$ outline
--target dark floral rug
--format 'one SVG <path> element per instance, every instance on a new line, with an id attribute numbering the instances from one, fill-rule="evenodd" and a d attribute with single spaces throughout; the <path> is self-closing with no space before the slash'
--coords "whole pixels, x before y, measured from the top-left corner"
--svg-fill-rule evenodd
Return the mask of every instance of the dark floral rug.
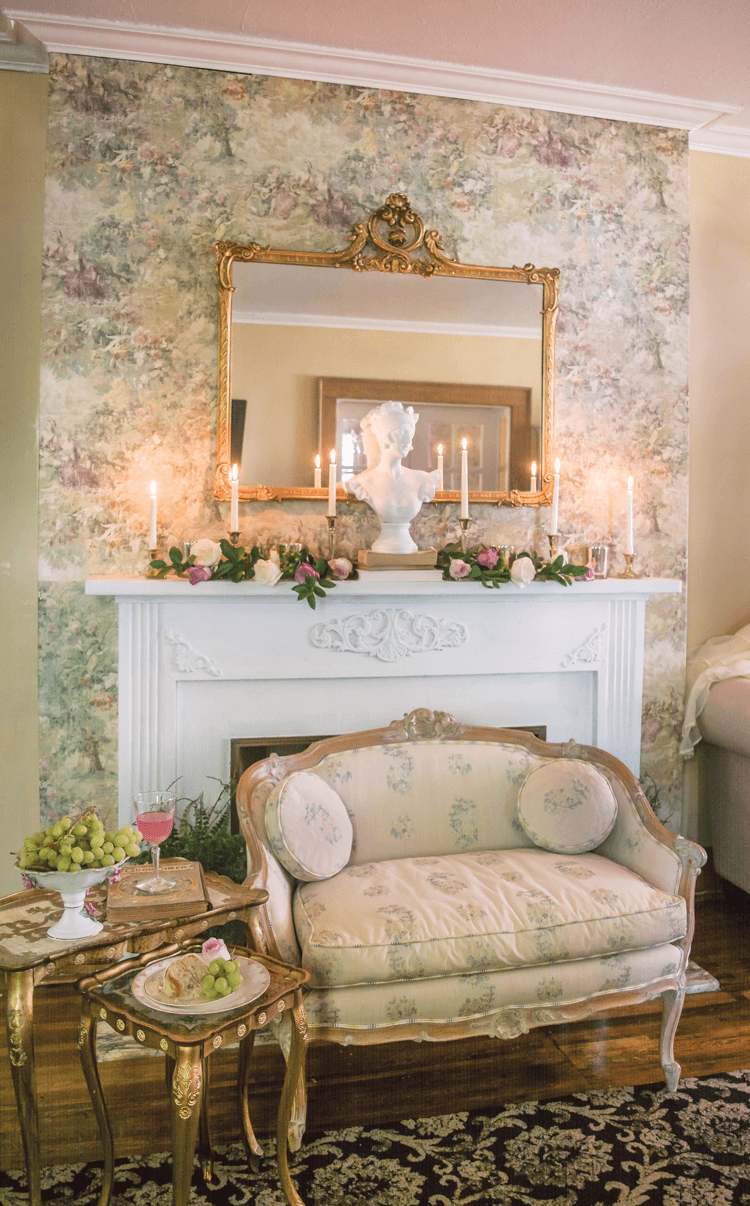
<path id="1" fill-rule="evenodd" d="M 306 1206 L 463 1206 L 500 1203 L 504 1206 L 709 1206 L 750 1206 L 750 1070 L 682 1081 L 676 1095 L 656 1086 L 574 1095 L 555 1102 L 529 1103 L 504 1108 L 494 1114 L 461 1113 L 370 1128 L 356 1127 L 305 1138 L 302 1150 L 292 1158 L 293 1177 Z M 219 1149 L 214 1188 L 205 1190 L 196 1165 L 190 1206 L 284 1206 L 270 1140 L 260 1173 L 248 1169 L 241 1143 Z M 168 1156 L 118 1160 L 112 1206 L 166 1206 L 171 1200 L 171 1164 Z M 72 1165 L 43 1170 L 44 1199 L 51 1202 L 96 1206 L 101 1176 L 98 1165 Z M 5 1173 L 0 1182 L 1 1206 L 26 1206 L 23 1174 Z"/>

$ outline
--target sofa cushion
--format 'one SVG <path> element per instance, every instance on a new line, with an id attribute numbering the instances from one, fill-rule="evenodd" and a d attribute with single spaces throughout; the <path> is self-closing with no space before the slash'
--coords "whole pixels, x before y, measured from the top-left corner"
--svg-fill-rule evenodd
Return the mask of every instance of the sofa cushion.
<path id="1" fill-rule="evenodd" d="M 521 788 L 518 798 L 518 817 L 525 831 L 538 847 L 562 854 L 575 854 L 590 851 L 601 845 L 613 829 L 617 816 L 617 803 L 609 782 L 597 768 L 580 760 L 557 759 L 530 772 Z"/>
<path id="2" fill-rule="evenodd" d="M 318 776 L 308 772 L 293 772 L 283 778 L 269 795 L 265 810 L 265 824 L 271 850 L 282 864 L 297 880 L 310 881 L 326 879 L 345 867 L 351 853 L 353 830 L 346 808 L 335 790 Z"/>
<path id="3" fill-rule="evenodd" d="M 534 848 L 393 860 L 348 867 L 326 882 L 301 885 L 295 893 L 294 916 L 304 967 L 311 972 L 313 986 L 322 987 L 398 981 L 483 972 L 587 958 L 671 942 L 686 934 L 686 901 L 652 887 L 632 871 L 597 854 L 562 856 Z"/>

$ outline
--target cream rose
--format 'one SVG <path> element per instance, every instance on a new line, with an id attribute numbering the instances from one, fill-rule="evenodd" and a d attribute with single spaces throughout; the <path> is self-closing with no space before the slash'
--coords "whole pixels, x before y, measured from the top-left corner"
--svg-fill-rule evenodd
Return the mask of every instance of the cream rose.
<path id="1" fill-rule="evenodd" d="M 255 563 L 254 572 L 254 580 L 261 585 L 272 586 L 276 584 L 281 576 L 281 568 L 274 561 L 260 559 Z"/>
<path id="2" fill-rule="evenodd" d="M 222 556 L 220 544 L 216 543 L 209 539 L 201 539 L 193 544 L 191 551 L 196 566 L 203 566 L 211 568 L 217 565 Z"/>
<path id="3" fill-rule="evenodd" d="M 524 587 L 534 580 L 536 573 L 533 563 L 530 557 L 524 556 L 519 556 L 513 563 L 510 568 L 510 580 L 520 587 Z"/>

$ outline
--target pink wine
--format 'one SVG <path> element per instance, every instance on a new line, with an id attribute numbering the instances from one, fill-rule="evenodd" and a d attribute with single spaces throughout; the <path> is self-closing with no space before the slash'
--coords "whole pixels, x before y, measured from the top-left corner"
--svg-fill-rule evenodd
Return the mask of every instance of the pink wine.
<path id="1" fill-rule="evenodd" d="M 174 814 L 169 812 L 148 812 L 150 813 L 139 814 L 136 819 L 136 825 L 143 839 L 152 845 L 157 845 L 167 838 L 172 830 L 174 819 Z"/>

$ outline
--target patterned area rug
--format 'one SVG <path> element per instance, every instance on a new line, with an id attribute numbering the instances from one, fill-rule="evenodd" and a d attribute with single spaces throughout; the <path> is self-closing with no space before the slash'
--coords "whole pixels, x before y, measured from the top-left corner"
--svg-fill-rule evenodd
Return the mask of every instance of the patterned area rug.
<path id="1" fill-rule="evenodd" d="M 292 1162 L 293 1177 L 306 1206 L 472 1206 L 494 1203 L 514 1206 L 750 1206 L 750 1070 L 684 1081 L 674 1096 L 657 1086 L 574 1095 L 558 1101 L 510 1106 L 493 1115 L 461 1113 L 370 1128 L 354 1128 L 308 1137 Z M 213 1190 L 204 1189 L 196 1166 L 190 1206 L 284 1206 L 270 1141 L 261 1171 L 255 1175 L 247 1166 L 240 1143 L 221 1149 Z M 165 1206 L 171 1199 L 171 1164 L 168 1156 L 118 1160 L 112 1206 Z M 43 1171 L 44 1198 L 51 1202 L 95 1206 L 101 1185 L 98 1165 L 71 1165 Z M 27 1206 L 22 1174 L 4 1174 L 0 1196 L 3 1206 Z"/>

